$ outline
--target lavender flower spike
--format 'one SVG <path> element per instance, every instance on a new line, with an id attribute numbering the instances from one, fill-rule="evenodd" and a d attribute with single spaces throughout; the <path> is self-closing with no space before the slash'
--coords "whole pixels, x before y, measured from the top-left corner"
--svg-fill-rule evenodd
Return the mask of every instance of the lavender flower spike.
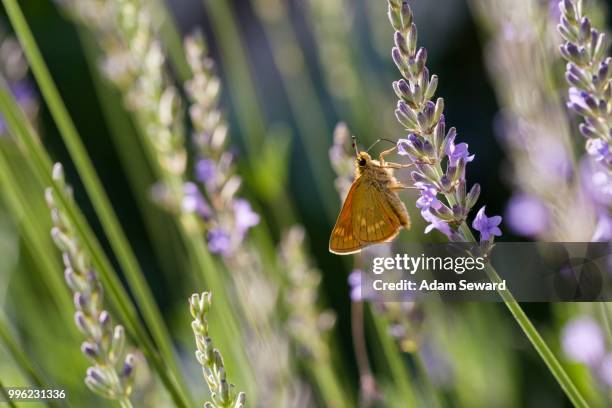
<path id="1" fill-rule="evenodd" d="M 568 107 L 580 115 L 584 120 L 580 127 L 581 134 L 587 139 L 586 152 L 612 172 L 612 84 L 612 57 L 606 56 L 608 44 L 605 35 L 592 26 L 588 17 L 584 16 L 582 0 L 561 0 L 559 4 L 561 15 L 558 30 L 565 42 L 560 46 L 561 55 L 567 60 L 566 78 L 570 86 Z"/>
<path id="2" fill-rule="evenodd" d="M 74 303 L 77 310 L 75 314 L 75 323 L 85 338 L 80 349 L 93 365 L 88 368 L 85 380 L 86 385 L 94 392 L 106 398 L 120 402 L 122 407 L 131 407 L 130 398 L 133 386 L 135 358 L 131 353 L 126 354 L 126 338 L 124 328 L 120 325 L 113 326 L 109 312 L 103 309 L 103 292 L 101 283 L 92 267 L 89 255 L 83 250 L 72 225 L 56 204 L 56 197 L 53 188 L 48 188 L 45 192 L 46 200 L 51 212 L 53 223 L 51 234 L 56 245 L 62 252 L 65 268 L 65 279 L 74 296 Z M 58 163 L 53 167 L 53 179 L 62 190 L 67 199 L 72 200 L 72 189 L 65 183 L 62 165 Z"/>
<path id="3" fill-rule="evenodd" d="M 204 292 L 201 294 L 194 294 L 189 298 L 190 312 L 193 318 L 192 327 L 197 345 L 196 357 L 202 368 L 204 378 L 211 393 L 212 402 L 206 402 L 205 408 L 245 408 L 246 395 L 242 392 L 236 393 L 234 385 L 228 382 L 222 356 L 219 350 L 214 348 L 212 340 L 209 335 L 207 316 L 211 306 L 211 292 Z"/>
<path id="4" fill-rule="evenodd" d="M 388 16 L 395 31 L 392 57 L 403 78 L 393 83 L 393 88 L 399 100 L 395 114 L 398 120 L 405 128 L 408 133 L 407 139 L 399 139 L 397 143 L 398 153 L 407 157 L 416 167 L 412 177 L 422 196 L 416 201 L 424 219 L 430 223 L 424 232 L 437 229 L 453 241 L 472 241 L 472 235 L 466 223 L 468 215 L 478 198 L 481 187 L 476 183 L 468 192 L 465 178 L 466 164 L 474 160 L 475 155 L 470 154 L 466 143 L 455 144 L 457 133 L 455 128 L 450 128 L 447 132 L 444 114 L 444 99 L 438 98 L 435 102 L 431 100 L 435 93 L 438 82 L 437 75 L 431 75 L 426 65 L 427 53 L 425 47 L 417 48 L 417 28 L 413 21 L 412 11 L 407 0 L 388 0 Z M 481 240 L 488 248 L 492 243 L 491 236 L 501 236 L 499 227 L 501 216 L 486 218 L 482 209 L 474 224 L 474 228 L 480 228 Z M 438 195 L 446 196 L 446 204 L 438 200 Z"/>

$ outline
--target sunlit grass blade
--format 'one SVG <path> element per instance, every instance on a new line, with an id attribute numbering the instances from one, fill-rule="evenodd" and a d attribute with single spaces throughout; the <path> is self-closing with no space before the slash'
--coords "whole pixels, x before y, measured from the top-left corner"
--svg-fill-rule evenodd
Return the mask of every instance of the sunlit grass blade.
<path id="1" fill-rule="evenodd" d="M 7 401 L 8 406 L 12 408 L 16 408 L 16 406 L 12 399 L 10 397 L 1 379 L 0 380 L 0 395 L 2 395 L 4 401 Z"/>
<path id="2" fill-rule="evenodd" d="M 31 361 L 30 356 L 27 355 L 20 343 L 12 332 L 4 316 L 0 311 L 0 340 L 4 345 L 19 367 L 34 386 L 41 388 L 48 386 L 48 384 L 43 375 L 39 372 L 39 368 L 34 365 Z"/>
<path id="3" fill-rule="evenodd" d="M 57 258 L 53 256 L 54 252 L 48 233 L 50 224 L 41 225 L 38 218 L 32 215 L 37 213 L 33 202 L 26 194 L 22 192 L 23 188 L 15 181 L 20 179 L 14 175 L 8 158 L 10 147 L 15 148 L 12 142 L 7 140 L 0 140 L 0 186 L 2 186 L 2 194 L 7 205 L 14 218 L 19 225 L 26 245 L 30 247 L 31 251 L 37 255 L 33 260 L 38 266 L 41 271 L 45 271 L 43 278 L 52 295 L 52 299 L 57 307 L 57 312 L 62 315 L 67 324 L 72 324 L 72 316 L 69 312 L 72 307 L 72 301 L 62 279 L 61 266 Z M 20 174 L 21 181 L 30 175 Z M 39 196 L 41 203 L 43 198 Z"/>
<path id="4" fill-rule="evenodd" d="M 59 198 L 59 204 L 73 222 L 81 240 L 90 253 L 93 261 L 100 273 L 109 297 L 121 320 L 142 345 L 146 353 L 178 405 L 188 406 L 175 380 L 168 371 L 166 363 L 159 355 L 146 330 L 140 321 L 137 313 L 128 295 L 96 238 L 86 222 L 83 216 L 73 203 L 65 200 L 58 187 L 51 177 L 51 161 L 36 135 L 24 115 L 17 106 L 6 86 L 0 86 L 0 110 L 10 132 L 22 145 L 28 157 L 33 170 L 40 183 L 53 187 Z"/>
<path id="5" fill-rule="evenodd" d="M 169 335 L 159 311 L 129 243 L 122 230 L 108 198 L 101 184 L 73 123 L 53 81 L 23 14 L 15 0 L 2 0 L 5 8 L 29 62 L 33 73 L 49 109 L 64 140 L 99 218 L 105 232 L 129 283 L 146 322 L 165 361 L 181 388 L 184 383 L 173 352 Z M 182 389 L 181 394 L 186 393 Z"/>

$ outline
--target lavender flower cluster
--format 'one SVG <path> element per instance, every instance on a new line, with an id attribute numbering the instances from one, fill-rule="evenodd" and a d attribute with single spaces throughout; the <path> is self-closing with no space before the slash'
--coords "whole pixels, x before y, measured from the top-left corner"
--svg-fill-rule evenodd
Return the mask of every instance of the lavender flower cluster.
<path id="1" fill-rule="evenodd" d="M 294 226 L 284 234 L 280 248 L 279 264 L 287 271 L 289 286 L 285 296 L 285 301 L 288 311 L 288 331 L 299 347 L 307 356 L 315 361 L 325 361 L 331 358 L 329 345 L 325 340 L 326 335 L 334 325 L 336 318 L 334 313 L 328 310 L 320 311 L 317 305 L 317 292 L 321 279 L 320 272 L 311 266 L 304 250 L 305 232 L 301 226 Z"/>
<path id="2" fill-rule="evenodd" d="M 36 117 L 38 113 L 38 101 L 33 87 L 27 76 L 29 69 L 28 65 L 18 41 L 12 36 L 6 33 L 0 24 L 0 78 L 5 81 L 13 96 L 32 124 L 36 125 Z M 5 136 L 7 132 L 6 125 L 0 114 L 0 137 Z"/>
<path id="3" fill-rule="evenodd" d="M 574 319 L 567 323 L 563 329 L 561 341 L 563 350 L 567 357 L 572 361 L 583 364 L 589 367 L 594 374 L 608 387 L 612 387 L 612 350 L 606 350 L 606 340 L 603 331 L 598 323 L 592 318 L 588 316 L 582 316 Z"/>
<path id="4" fill-rule="evenodd" d="M 555 62 L 559 59 L 557 26 L 558 14 L 552 14 L 548 3 L 540 3 L 529 0 L 471 0 L 477 20 L 488 33 L 485 54 L 487 66 L 500 108 L 496 118 L 494 130 L 507 154 L 507 165 L 512 175 L 508 179 L 515 190 L 506 207 L 505 223 L 518 234 L 543 241 L 586 241 L 592 238 L 595 221 L 594 213 L 590 200 L 590 194 L 585 194 L 580 180 L 573 165 L 573 159 L 576 155 L 566 111 L 561 103 L 558 89 L 555 85 Z"/>
<path id="5" fill-rule="evenodd" d="M 87 371 L 85 383 L 92 391 L 106 398 L 119 401 L 124 406 L 131 406 L 129 399 L 133 387 L 135 356 L 126 352 L 126 339 L 124 327 L 120 325 L 113 326 L 109 312 L 103 309 L 103 289 L 88 255 L 82 248 L 70 222 L 57 205 L 54 191 L 50 186 L 45 192 L 46 200 L 51 212 L 53 223 L 51 234 L 56 245 L 62 252 L 65 268 L 65 279 L 74 296 L 74 303 L 77 310 L 74 317 L 76 325 L 86 339 L 82 344 L 81 349 L 83 353 L 93 364 Z M 58 163 L 53 167 L 53 179 L 62 189 L 67 199 L 72 200 L 72 189 L 65 183 L 62 165 Z"/>
<path id="6" fill-rule="evenodd" d="M 306 387 L 297 378 L 291 363 L 291 347 L 289 335 L 276 323 L 280 318 L 277 308 L 280 291 L 279 284 L 267 275 L 257 250 L 246 240 L 248 231 L 259 223 L 260 219 L 247 200 L 236 196 L 242 183 L 234 168 L 235 154 L 227 148 L 228 127 L 218 104 L 221 82 L 214 72 L 214 62 L 208 57 L 205 42 L 199 33 L 185 39 L 185 51 L 193 76 L 184 86 L 190 103 L 189 114 L 193 128 L 193 138 L 196 156 L 195 165 L 196 182 L 185 182 L 182 210 L 198 215 L 203 222 L 207 233 L 208 248 L 213 253 L 220 255 L 227 270 L 231 272 L 233 288 L 244 318 L 242 328 L 247 346 L 246 353 L 252 367 L 257 367 L 258 371 L 255 381 L 257 389 L 266 391 L 257 396 L 258 402 L 265 406 L 286 406 L 298 396 L 307 393 Z M 301 333 L 292 333 L 298 337 Z"/>
<path id="7" fill-rule="evenodd" d="M 558 30 L 565 41 L 560 47 L 561 54 L 567 61 L 566 79 L 570 85 L 568 107 L 580 115 L 584 121 L 579 128 L 582 135 L 587 139 L 586 148 L 590 160 L 583 160 L 581 167 L 582 172 L 581 177 L 587 193 L 592 199 L 597 215 L 597 224 L 591 240 L 596 241 L 609 241 L 612 237 L 612 219 L 610 212 L 612 205 L 612 129 L 612 72 L 611 67 L 612 57 L 606 57 L 607 43 L 605 36 L 592 26 L 590 20 L 583 14 L 583 5 L 581 0 L 564 0 L 559 3 L 561 14 Z"/>
<path id="8" fill-rule="evenodd" d="M 245 393 L 235 391 L 235 386 L 228 382 L 222 355 L 218 349 L 214 347 L 212 340 L 209 335 L 207 316 L 211 306 L 211 292 L 205 292 L 201 294 L 194 294 L 189 298 L 190 312 L 193 318 L 192 325 L 197 347 L 196 357 L 202 368 L 204 378 L 211 393 L 212 402 L 206 402 L 205 408 L 241 408 L 245 407 L 246 397 Z"/>
<path id="9" fill-rule="evenodd" d="M 610 66 L 612 62 L 612 57 L 606 56 L 607 44 L 604 34 L 593 27 L 590 20 L 583 13 L 583 5 L 581 0 L 564 0 L 559 3 L 561 14 L 558 30 L 565 41 L 560 47 L 561 54 L 567 61 L 566 79 L 570 85 L 568 107 L 580 115 L 585 120 L 580 126 L 580 133 L 587 139 L 586 150 L 594 159 L 612 171 L 612 132 L 611 128 L 612 120 L 612 106 L 610 102 L 612 95 L 612 71 Z"/>
<path id="10" fill-rule="evenodd" d="M 408 157 L 417 169 L 412 172 L 412 177 L 421 195 L 417 202 L 423 218 L 430 223 L 425 232 L 437 229 L 453 241 L 470 241 L 469 231 L 460 229 L 478 198 L 480 193 L 480 187 L 477 183 L 467 192 L 465 173 L 467 163 L 473 161 L 475 156 L 470 154 L 466 143 L 455 143 L 457 133 L 455 128 L 450 128 L 447 133 L 443 111 L 445 102 L 439 97 L 435 103 L 431 101 L 438 85 L 438 77 L 430 74 L 426 64 L 428 51 L 423 47 L 417 49 L 417 29 L 413 21 L 413 15 L 407 0 L 389 0 L 388 16 L 395 31 L 392 57 L 403 78 L 393 83 L 393 89 L 399 99 L 395 113 L 397 119 L 409 133 L 406 139 L 397 140 L 398 154 Z M 502 234 L 498 226 L 501 222 L 501 216 L 486 217 L 484 205 L 478 212 L 471 226 L 481 233 L 481 242 L 490 245 L 494 237 Z M 447 205 L 438 199 L 441 194 L 447 197 Z"/>
<path id="11" fill-rule="evenodd" d="M 235 196 L 241 185 L 241 178 L 233 172 L 235 154 L 226 148 L 228 128 L 217 104 L 221 88 L 219 79 L 213 73 L 214 63 L 206 54 L 205 44 L 200 34 L 186 38 L 185 47 L 188 61 L 193 73 L 193 78 L 184 85 L 190 101 L 189 115 L 194 128 L 193 139 L 195 143 L 197 157 L 195 168 L 196 177 L 206 194 L 206 199 L 196 183 L 188 182 L 184 187 L 185 194 L 182 206 L 184 210 L 198 214 L 207 224 L 207 238 L 210 251 L 227 257 L 233 255 L 244 239 L 249 229 L 259 223 L 259 215 L 254 212 L 249 201 Z"/>

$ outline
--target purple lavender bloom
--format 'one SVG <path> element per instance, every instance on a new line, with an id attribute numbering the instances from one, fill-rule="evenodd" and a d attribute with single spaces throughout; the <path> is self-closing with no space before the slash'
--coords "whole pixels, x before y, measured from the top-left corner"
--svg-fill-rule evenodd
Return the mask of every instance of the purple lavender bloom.
<path id="1" fill-rule="evenodd" d="M 568 107 L 576 111 L 581 111 L 585 110 L 587 111 L 591 108 L 586 104 L 585 100 L 585 96 L 589 96 L 583 91 L 581 91 L 575 87 L 570 87 L 568 93 Z"/>
<path id="2" fill-rule="evenodd" d="M 361 289 L 361 276 L 363 272 L 359 269 L 355 269 L 348 275 L 348 281 L 350 288 L 350 297 L 353 302 L 358 302 L 363 300 Z"/>
<path id="3" fill-rule="evenodd" d="M 10 89 L 18 104 L 22 107 L 26 107 L 35 102 L 36 98 L 36 94 L 31 84 L 27 81 L 23 80 L 14 83 L 10 85 Z"/>
<path id="4" fill-rule="evenodd" d="M 407 139 L 400 139 L 397 141 L 398 153 L 400 155 L 408 156 L 413 162 L 427 161 L 427 155 L 426 148 L 424 142 L 419 139 L 419 137 L 414 134 L 409 134 Z"/>
<path id="5" fill-rule="evenodd" d="M 24 80 L 19 81 L 10 83 L 9 88 L 18 105 L 30 116 L 33 106 L 36 106 L 36 94 L 34 89 L 29 82 Z M 3 117 L 0 114 L 0 135 L 4 134 L 7 130 L 6 123 Z"/>
<path id="6" fill-rule="evenodd" d="M 207 237 L 208 239 L 208 245 L 209 249 L 212 253 L 226 255 L 230 252 L 231 246 L 231 238 L 229 232 L 221 228 L 212 228 L 208 233 Z"/>
<path id="7" fill-rule="evenodd" d="M 585 191 L 592 200 L 599 205 L 606 208 L 612 204 L 612 173 L 600 162 L 598 162 L 587 157 L 581 161 L 580 167 L 582 184 L 584 187 Z"/>
<path id="8" fill-rule="evenodd" d="M 571 360 L 591 366 L 597 365 L 605 355 L 605 343 L 602 330 L 596 322 L 591 317 L 583 316 L 568 323 L 563 329 L 561 342 L 564 352 Z"/>
<path id="9" fill-rule="evenodd" d="M 236 228 L 239 232 L 244 233 L 250 228 L 255 226 L 259 223 L 260 219 L 259 215 L 253 211 L 250 204 L 247 200 L 239 198 L 234 201 L 233 206 L 235 217 Z"/>
<path id="10" fill-rule="evenodd" d="M 452 133 L 448 139 L 447 144 L 445 149 L 445 153 L 449 158 L 450 166 L 455 167 L 460 159 L 464 159 L 466 163 L 474 160 L 475 155 L 470 155 L 468 149 L 468 143 L 460 143 L 455 145 L 454 141 L 456 137 L 456 133 Z"/>
<path id="11" fill-rule="evenodd" d="M 429 208 L 439 209 L 442 205 L 437 198 L 438 192 L 434 185 L 426 183 L 420 182 L 414 183 L 415 187 L 419 188 L 421 193 L 421 197 L 416 201 L 416 205 L 418 209 L 425 210 L 429 210 Z"/>
<path id="12" fill-rule="evenodd" d="M 528 236 L 533 237 L 543 233 L 549 228 L 549 214 L 547 209 L 540 200 L 530 195 L 524 194 L 519 194 L 512 197 L 507 207 L 505 217 L 507 222 L 514 231 L 524 236 Z"/>
<path id="13" fill-rule="evenodd" d="M 498 227 L 502 220 L 501 216 L 486 217 L 485 210 L 486 206 L 483 206 L 478 212 L 472 224 L 473 228 L 481 233 L 481 242 L 490 240 L 491 236 L 500 236 L 502 235 L 501 231 Z"/>
<path id="14" fill-rule="evenodd" d="M 218 174 L 216 164 L 213 160 L 207 159 L 200 159 L 196 164 L 195 172 L 198 180 L 205 184 L 209 189 L 214 188 L 217 182 Z"/>
<path id="15" fill-rule="evenodd" d="M 427 234 L 434 229 L 436 229 L 441 232 L 445 235 L 450 239 L 452 237 L 453 233 L 448 223 L 435 216 L 428 210 L 422 210 L 421 213 L 422 217 L 428 222 L 430 223 L 425 229 L 425 234 Z"/>
<path id="16" fill-rule="evenodd" d="M 599 375 L 601 379 L 604 383 L 610 387 L 612 387 L 612 354 L 608 353 L 601 362 L 599 369 Z"/>
<path id="17" fill-rule="evenodd" d="M 182 207 L 184 211 L 192 213 L 196 213 L 203 217 L 203 218 L 208 219 L 212 216 L 212 211 L 206 200 L 198 188 L 196 184 L 191 182 L 186 182 L 183 187 L 184 191 L 184 195 L 182 203 Z"/>
<path id="18" fill-rule="evenodd" d="M 612 154 L 609 147 L 608 143 L 601 139 L 591 139 L 587 142 L 586 147 L 587 153 L 593 157 L 596 161 L 601 162 L 610 162 Z"/>
<path id="19" fill-rule="evenodd" d="M 612 240 L 612 219 L 609 215 L 604 213 L 599 218 L 596 226 L 595 231 L 590 241 L 597 242 L 608 242 Z"/>

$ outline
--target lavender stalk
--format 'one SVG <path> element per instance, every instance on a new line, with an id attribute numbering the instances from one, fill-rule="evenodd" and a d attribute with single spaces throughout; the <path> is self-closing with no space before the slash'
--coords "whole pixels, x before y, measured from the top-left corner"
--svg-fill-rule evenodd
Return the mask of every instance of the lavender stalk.
<path id="1" fill-rule="evenodd" d="M 212 294 L 204 291 L 201 295 L 194 294 L 189 298 L 190 308 L 190 312 L 193 318 L 192 327 L 197 345 L 196 358 L 202 367 L 203 375 L 211 394 L 212 402 L 205 402 L 205 408 L 241 408 L 245 407 L 246 396 L 244 392 L 236 392 L 234 384 L 228 382 L 227 376 L 221 353 L 218 349 L 213 346 L 213 342 L 209 335 L 207 315 L 211 306 L 211 298 Z"/>
<path id="2" fill-rule="evenodd" d="M 582 0 L 563 0 L 558 4 L 561 11 L 560 23 L 557 28 L 559 32 L 565 41 L 559 48 L 562 55 L 567 61 L 566 79 L 570 85 L 568 107 L 582 117 L 583 122 L 580 126 L 580 132 L 586 139 L 586 152 L 603 166 L 607 167 L 608 171 L 612 171 L 612 151 L 610 146 L 612 142 L 612 88 L 611 84 L 612 80 L 612 57 L 606 56 L 608 42 L 604 34 L 598 31 L 584 14 Z"/>
<path id="3" fill-rule="evenodd" d="M 569 125 L 554 82 L 554 68 L 558 55 L 557 48 L 556 18 L 552 18 L 548 3 L 535 3 L 529 0 L 504 0 L 494 3 L 487 0 L 471 0 L 473 11 L 479 22 L 489 34 L 485 55 L 488 69 L 501 107 L 498 116 L 497 136 L 506 149 L 512 169 L 512 183 L 515 191 L 507 206 L 505 223 L 518 234 L 545 241 L 590 241 L 594 229 L 595 213 L 589 196 L 585 193 L 580 177 L 576 177 L 575 148 L 572 143 Z"/>
<path id="4" fill-rule="evenodd" d="M 218 103 L 220 81 L 214 72 L 214 63 L 206 54 L 206 46 L 201 34 L 186 38 L 185 47 L 188 63 L 193 73 L 193 78 L 185 83 L 185 89 L 190 103 L 188 111 L 193 127 L 193 138 L 196 153 L 195 170 L 196 182 L 188 182 L 184 184 L 185 197 L 182 203 L 182 210 L 197 215 L 206 233 L 209 251 L 219 256 L 226 268 L 230 271 L 234 290 L 243 319 L 241 325 L 246 345 L 246 353 L 251 366 L 259 370 L 254 378 L 257 388 L 261 393 L 257 395 L 258 402 L 265 406 L 287 406 L 291 401 L 304 400 L 307 388 L 298 380 L 290 361 L 290 337 L 277 323 L 280 319 L 276 306 L 280 295 L 279 283 L 267 276 L 256 248 L 247 239 L 249 230 L 259 224 L 260 218 L 253 210 L 249 201 L 238 196 L 242 178 L 235 172 L 235 153 L 227 147 L 228 126 Z"/>
<path id="5" fill-rule="evenodd" d="M 134 376 L 135 356 L 126 352 L 126 340 L 124 327 L 120 325 L 113 326 L 110 313 L 103 308 L 103 290 L 101 282 L 92 266 L 90 258 L 79 242 L 73 226 L 57 205 L 53 189 L 49 187 L 45 193 L 47 202 L 50 209 L 54 226 L 51 232 L 55 244 L 62 252 L 65 268 L 65 280 L 74 295 L 74 304 L 77 310 L 74 317 L 78 329 L 86 337 L 80 349 L 93 365 L 88 368 L 85 383 L 93 392 L 108 399 L 116 401 L 123 407 L 131 407 L 130 398 Z M 66 185 L 61 164 L 57 163 L 53 169 L 53 179 L 63 191 L 66 198 L 72 200 L 72 191 L 70 186 Z"/>
<path id="6" fill-rule="evenodd" d="M 437 87 L 438 77 L 430 74 L 426 66 L 427 52 L 424 47 L 417 48 L 417 29 L 413 21 L 412 12 L 407 1 L 389 0 L 389 18 L 395 31 L 392 57 L 404 79 L 393 82 L 393 89 L 399 99 L 395 113 L 397 119 L 409 133 L 408 137 L 397 141 L 398 153 L 407 157 L 417 168 L 412 173 L 412 177 L 421 194 L 417 204 L 424 219 L 430 223 L 425 232 L 437 229 L 453 241 L 473 241 L 472 234 L 466 224 L 467 216 L 479 197 L 481 187 L 476 183 L 468 192 L 465 179 L 466 164 L 474 160 L 475 155 L 470 155 L 467 143 L 454 144 L 457 133 L 456 128 L 450 128 L 447 133 L 443 112 L 445 100 L 438 98 L 435 103 L 431 101 Z M 494 237 L 502 235 L 498 226 L 501 222 L 501 216 L 486 217 L 484 205 L 479 211 L 472 225 L 481 234 L 481 243 L 485 249 L 491 249 Z M 444 195 L 448 203 L 443 203 L 438 199 L 439 195 Z"/>
<path id="7" fill-rule="evenodd" d="M 392 83 L 399 100 L 396 115 L 398 120 L 409 132 L 408 138 L 398 140 L 398 151 L 409 158 L 418 170 L 411 174 L 415 184 L 422 192 L 417 204 L 423 217 L 431 224 L 425 230 L 438 229 L 454 241 L 474 242 L 474 238 L 466 222 L 467 215 L 476 202 L 481 188 L 476 184 L 467 192 L 465 181 L 465 166 L 475 158 L 468 151 L 466 143 L 455 144 L 456 130 L 452 127 L 447 133 L 443 113 L 444 103 L 441 97 L 435 103 L 431 101 L 439 79 L 434 75 L 430 77 L 426 64 L 427 52 L 423 47 L 417 49 L 417 30 L 408 0 L 388 0 L 388 16 L 395 31 L 392 57 L 404 79 Z M 515 299 L 508 290 L 499 290 L 499 295 L 570 399 L 577 406 L 584 407 L 588 406 L 583 397 Z M 486 217 L 484 205 L 478 212 L 472 224 L 480 233 L 480 245 L 486 252 L 492 248 L 494 237 L 502 235 L 499 227 L 501 216 Z M 493 282 L 501 282 L 500 277 L 491 265 L 487 264 L 486 272 Z M 446 197 L 447 205 L 437 199 L 440 193 Z"/>
<path id="8" fill-rule="evenodd" d="M 569 84 L 569 99 L 567 106 L 579 115 L 583 120 L 579 127 L 580 132 L 586 139 L 586 152 L 588 156 L 582 162 L 582 180 L 586 187 L 586 191 L 593 201 L 598 217 L 597 224 L 591 238 L 592 241 L 609 241 L 612 237 L 612 217 L 610 213 L 612 206 L 612 73 L 612 57 L 606 56 L 608 42 L 604 35 L 593 27 L 588 17 L 584 16 L 582 0 L 563 0 L 558 4 L 561 11 L 560 24 L 556 27 L 565 41 L 560 47 L 561 54 L 567 61 L 566 79 Z"/>

